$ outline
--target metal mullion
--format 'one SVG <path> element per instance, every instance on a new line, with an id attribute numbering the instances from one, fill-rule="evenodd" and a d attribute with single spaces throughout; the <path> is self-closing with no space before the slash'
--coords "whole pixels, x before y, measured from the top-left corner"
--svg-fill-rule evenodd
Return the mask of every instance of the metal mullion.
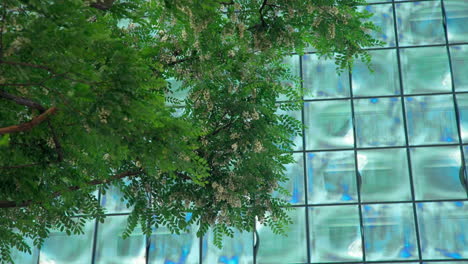
<path id="1" fill-rule="evenodd" d="M 96 254 L 97 242 L 97 236 L 99 223 L 98 223 L 97 219 L 94 219 L 95 223 L 95 227 L 93 237 L 92 255 L 91 262 L 93 264 L 95 263 Z M 101 191 L 99 188 L 98 195 L 98 205 L 101 205 Z"/>
<path id="2" fill-rule="evenodd" d="M 359 204 L 364 205 L 387 204 L 399 204 L 420 203 L 424 203 L 445 202 L 463 202 L 467 201 L 468 203 L 468 198 L 463 198 L 465 199 L 443 199 L 439 200 L 435 199 L 423 200 L 415 200 L 389 201 L 376 201 L 362 202 Z M 353 205 L 357 205 L 360 203 L 356 202 L 348 203 L 350 202 L 346 203 L 324 203 L 310 204 L 306 206 L 309 207 L 313 207 L 332 206 Z M 302 207 L 305 205 L 294 205 L 290 207 Z"/>
<path id="3" fill-rule="evenodd" d="M 362 209 L 361 200 L 361 190 L 360 177 L 358 169 L 357 148 L 357 134 L 355 114 L 353 94 L 352 75 L 351 69 L 348 69 L 349 83 L 350 94 L 351 98 L 351 112 L 352 122 L 353 136 L 354 142 L 353 147 L 355 171 L 355 177 L 357 189 L 359 221 L 361 237 L 361 242 L 362 258 L 363 262 L 366 262 L 365 242 L 364 229 Z"/>
<path id="4" fill-rule="evenodd" d="M 408 129 L 406 115 L 406 108 L 404 100 L 404 87 L 402 79 L 402 73 L 399 42 L 397 23 L 396 7 L 395 0 L 392 1 L 394 21 L 394 28 L 395 40 L 397 55 L 397 60 L 399 76 L 400 89 L 402 110 L 403 121 L 405 136 L 406 150 L 408 166 L 412 204 L 414 223 L 418 254 L 418 258 L 419 262 L 422 262 L 422 253 L 420 237 L 419 232 L 419 226 L 416 206 L 416 202 L 414 183 L 412 171 L 412 165 L 411 161 L 409 141 L 408 134 Z"/>

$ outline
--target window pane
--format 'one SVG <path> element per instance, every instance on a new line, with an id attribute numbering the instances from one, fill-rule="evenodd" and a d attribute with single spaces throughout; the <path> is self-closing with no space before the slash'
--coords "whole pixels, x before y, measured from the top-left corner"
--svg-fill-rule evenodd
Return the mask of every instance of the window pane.
<path id="1" fill-rule="evenodd" d="M 397 21 L 397 26 L 400 46 L 443 43 L 445 42 L 440 1 L 430 1 L 426 2 L 415 2 L 396 4 Z"/>
<path id="2" fill-rule="evenodd" d="M 290 71 L 293 76 L 298 77 L 300 76 L 300 59 L 298 55 L 294 55 L 290 56 L 287 56 L 283 58 L 283 64 L 284 64 L 288 67 Z M 283 94 L 280 94 L 277 99 L 278 101 L 282 101 L 289 100 L 287 96 Z M 294 85 L 294 83 L 289 81 L 284 81 L 283 84 L 285 86 L 290 86 Z"/>
<path id="3" fill-rule="evenodd" d="M 362 260 L 362 250 L 361 231 L 360 231 L 358 207 L 354 206 L 323 206 L 310 208 L 309 222 L 310 226 L 310 242 L 311 258 L 312 262 L 337 262 L 358 260 Z"/>
<path id="4" fill-rule="evenodd" d="M 450 92 L 452 88 L 448 57 L 446 47 L 426 47 L 422 48 L 412 48 L 402 49 L 400 53 L 401 57 L 402 77 L 405 94 L 443 92 Z"/>
<path id="5" fill-rule="evenodd" d="M 340 75 L 337 74 L 336 69 L 336 65 L 333 60 L 327 60 L 324 58 L 320 58 L 314 54 L 311 54 L 303 56 L 303 85 L 305 90 L 304 99 L 328 98 L 339 97 L 349 97 L 349 77 L 345 71 Z"/>
<path id="6" fill-rule="evenodd" d="M 452 95 L 439 95 L 437 96 L 429 96 L 407 97 L 405 101 L 407 113 L 407 119 L 409 143 L 412 145 L 429 144 L 442 144 L 453 143 L 457 141 L 458 135 L 454 110 Z"/>
<path id="7" fill-rule="evenodd" d="M 396 95 L 400 94 L 399 76 L 396 52 L 395 50 L 377 50 L 375 51 L 369 51 L 369 53 L 372 57 L 371 67 L 374 72 L 370 72 L 366 64 L 360 61 L 357 62 L 353 69 L 352 76 L 352 80 L 353 96 L 371 96 L 392 95 Z"/>
<path id="8" fill-rule="evenodd" d="M 137 227 L 129 237 L 125 239 L 121 237 L 127 225 L 128 215 L 124 215 L 122 216 L 107 216 L 103 224 L 99 224 L 98 231 L 96 253 L 96 264 L 113 264 L 126 263 L 145 264 L 145 257 L 146 239 L 139 227 Z"/>
<path id="9" fill-rule="evenodd" d="M 278 115 L 286 115 L 294 118 L 297 120 L 302 121 L 302 114 L 301 110 L 289 111 L 282 110 L 278 108 L 278 109 L 275 114 Z M 291 136 L 290 140 L 294 142 L 293 150 L 302 150 L 303 148 L 303 140 L 302 136 Z"/>
<path id="10" fill-rule="evenodd" d="M 418 257 L 417 244 L 412 204 L 376 204 L 372 205 L 363 205 L 364 237 L 366 247 L 366 259 L 371 261 L 390 260 L 417 259 Z"/>
<path id="11" fill-rule="evenodd" d="M 382 150 L 374 150 L 358 151 L 357 156 L 358 167 L 361 177 L 362 182 L 361 193 L 361 199 L 366 202 L 381 201 L 398 201 L 411 200 L 411 194 L 409 172 L 406 151 L 406 149 L 384 149 Z"/>
<path id="12" fill-rule="evenodd" d="M 83 235 L 76 235 L 68 236 L 65 232 L 51 231 L 49 238 L 46 239 L 40 251 L 40 264 L 60 263 L 75 264 L 91 263 L 93 238 L 95 223 L 95 221 L 88 221 L 83 229 L 84 233 Z"/>
<path id="13" fill-rule="evenodd" d="M 292 204 L 304 204 L 305 199 L 304 188 L 304 170 L 303 153 L 294 153 L 293 156 L 296 162 L 295 163 L 286 165 L 286 170 L 285 175 L 290 179 L 286 182 L 282 182 L 281 185 L 282 187 L 287 189 L 291 194 L 291 196 L 284 196 L 277 192 L 273 195 L 276 197 L 282 198 L 286 200 Z"/>
<path id="14" fill-rule="evenodd" d="M 23 238 L 27 241 L 25 242 L 30 246 L 31 252 L 33 254 L 29 254 L 26 252 L 20 252 L 22 251 L 12 249 L 11 256 L 11 257 L 16 264 L 37 264 L 38 260 L 39 250 L 33 246 L 33 242 L 32 240 L 28 238 Z"/>
<path id="15" fill-rule="evenodd" d="M 452 0 L 444 0 L 447 18 L 448 36 L 448 40 L 451 42 L 463 42 L 468 40 L 468 26 L 467 28 L 468 20 L 468 1 Z"/>
<path id="16" fill-rule="evenodd" d="M 460 117 L 461 133 L 462 139 L 464 143 L 468 142 L 468 94 L 458 94 L 456 95 L 459 112 Z"/>
<path id="17" fill-rule="evenodd" d="M 257 257 L 257 264 L 276 264 L 299 263 L 307 262 L 307 249 L 305 224 L 306 226 L 305 217 L 305 208 L 295 208 L 288 212 L 294 222 L 293 224 L 289 225 L 287 231 L 286 229 L 287 236 L 273 234 L 270 228 L 261 225 L 257 225 L 257 229 L 259 234 L 259 247 Z"/>
<path id="18" fill-rule="evenodd" d="M 455 89 L 458 91 L 468 91 L 468 74 L 466 74 L 468 71 L 468 45 L 462 45 L 458 46 L 450 46 L 451 55 Z"/>
<path id="19" fill-rule="evenodd" d="M 423 259 L 457 259 L 468 258 L 468 202 L 457 201 L 459 202 L 417 203 L 418 222 L 419 222 L 422 251 Z M 458 263 L 453 261 L 453 264 Z"/>
<path id="20" fill-rule="evenodd" d="M 414 180 L 416 200 L 439 199 L 452 199 L 467 198 L 460 178 L 461 159 L 460 150 L 458 146 L 451 147 L 415 148 L 411 149 L 412 173 Z"/>
<path id="21" fill-rule="evenodd" d="M 209 231 L 208 238 L 205 237 L 203 241 L 203 263 L 236 264 L 253 264 L 253 234 L 245 232 L 241 233 L 236 231 L 233 238 L 223 237 L 223 248 L 221 249 L 217 248 L 213 243 L 213 233 Z"/>
<path id="22" fill-rule="evenodd" d="M 308 195 L 309 203 L 316 204 L 320 203 L 355 202 L 357 201 L 357 196 L 354 151 L 340 151 L 338 152 L 327 152 L 307 153 L 307 166 L 308 188 Z"/>
<path id="23" fill-rule="evenodd" d="M 357 145 L 359 147 L 392 146 L 404 145 L 405 141 L 403 123 L 402 106 L 399 98 L 372 98 L 370 99 L 366 99 L 354 100 L 355 108 L 356 133 Z"/>
<path id="24" fill-rule="evenodd" d="M 370 33 L 373 37 L 386 43 L 384 46 L 387 47 L 391 46 L 395 46 L 394 22 L 393 15 L 393 9 L 391 4 L 386 4 L 384 5 L 371 5 L 359 8 L 361 10 L 366 10 L 374 15 L 368 21 L 372 22 L 381 29 L 381 32 L 374 32 L 374 31 Z M 391 0 L 386 1 L 379 1 L 382 2 L 391 2 Z M 372 2 L 371 0 L 366 2 Z M 378 1 L 373 0 L 377 3 Z"/>
<path id="25" fill-rule="evenodd" d="M 188 233 L 181 233 L 180 235 L 172 234 L 166 227 L 161 227 L 154 231 L 150 238 L 150 242 L 148 262 L 150 264 L 158 264 L 163 263 L 168 264 L 172 263 L 185 264 L 199 264 L 199 248 L 200 246 L 199 239 L 196 235 L 197 229 L 194 225 L 190 229 Z"/>
<path id="26" fill-rule="evenodd" d="M 117 186 L 111 186 L 107 189 L 105 194 L 101 195 L 101 206 L 105 208 L 106 209 L 106 213 L 127 213 L 131 211 L 131 208 L 127 208 L 126 203 L 126 201 L 122 201 L 123 195 L 123 194 Z"/>
<path id="27" fill-rule="evenodd" d="M 350 101 L 348 100 L 340 100 L 338 101 L 322 101 L 305 103 L 304 112 L 305 110 L 306 140 L 307 148 L 308 150 L 321 149 L 328 149 L 353 147 L 354 142 L 352 125 Z"/>

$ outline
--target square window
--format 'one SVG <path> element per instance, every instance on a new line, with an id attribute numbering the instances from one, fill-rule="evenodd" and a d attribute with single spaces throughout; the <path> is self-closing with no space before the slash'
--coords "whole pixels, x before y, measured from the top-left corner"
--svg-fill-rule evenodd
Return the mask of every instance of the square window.
<path id="1" fill-rule="evenodd" d="M 322 58 L 315 54 L 309 54 L 304 56 L 303 57 L 303 75 L 304 99 L 330 98 L 349 97 L 350 92 L 349 87 L 349 76 L 347 72 L 344 72 L 340 74 L 337 73 L 337 66 L 333 60 Z"/>
<path id="2" fill-rule="evenodd" d="M 167 227 L 160 227 L 153 231 L 153 233 L 150 238 L 148 262 L 149 264 L 170 263 L 199 264 L 200 246 L 200 240 L 196 235 L 197 230 L 196 226 L 191 226 L 187 232 L 183 232 L 179 235 L 171 233 Z"/>
<path id="3" fill-rule="evenodd" d="M 357 200 L 356 178 L 354 152 L 352 151 L 334 151 L 332 152 L 323 152 L 307 153 L 307 162 L 306 162 L 308 182 L 308 202 L 313 204 L 326 203 L 338 203 L 356 202 Z"/>
<path id="4" fill-rule="evenodd" d="M 458 146 L 449 147 L 415 148 L 410 150 L 412 163 L 412 174 L 414 181 L 415 195 L 417 200 L 444 199 L 463 199 L 468 197 L 463 185 L 463 170 L 461 170 L 462 164 L 460 150 Z"/>
<path id="5" fill-rule="evenodd" d="M 452 64 L 453 76 L 454 80 L 454 84 L 456 91 L 468 91 L 468 74 L 466 74 L 468 71 L 468 45 L 461 45 L 459 46 L 451 46 L 450 48 Z"/>
<path id="6" fill-rule="evenodd" d="M 380 5 L 376 5 L 360 6 L 358 10 L 361 11 L 366 10 L 374 15 L 368 20 L 373 23 L 380 28 L 380 32 L 371 32 L 370 35 L 376 39 L 385 42 L 384 47 L 394 47 L 395 45 L 394 21 L 393 14 L 393 9 L 392 4 L 382 4 Z M 379 1 L 382 2 L 391 2 L 391 0 L 386 1 Z M 373 2 L 380 2 L 374 0 Z M 371 2 L 373 1 L 366 1 Z"/>
<path id="7" fill-rule="evenodd" d="M 445 7 L 447 19 L 447 27 L 448 31 L 447 33 L 449 42 L 465 42 L 468 38 L 468 27 L 466 26 L 468 23 L 468 1 L 452 0 L 444 0 Z"/>
<path id="8" fill-rule="evenodd" d="M 451 77 L 450 73 L 448 56 L 446 47 L 426 47 L 422 48 L 412 48 L 402 49 L 400 53 L 401 57 L 402 76 L 403 86 L 405 94 L 431 93 L 440 92 L 450 92 L 452 89 Z"/>
<path id="9" fill-rule="evenodd" d="M 309 208 L 310 249 L 312 262 L 335 262 L 339 263 L 349 261 L 357 261 L 362 260 L 362 243 L 358 207 L 353 205 L 345 206 L 320 206 Z"/>
<path id="10" fill-rule="evenodd" d="M 218 263 L 225 264 L 223 263 L 253 264 L 253 233 L 234 231 L 234 238 L 224 237 L 223 240 L 223 248 L 221 249 L 217 248 L 213 243 L 213 233 L 211 230 L 203 240 L 203 263 Z M 179 262 L 173 262 L 171 263 L 181 263 Z"/>
<path id="11" fill-rule="evenodd" d="M 468 203 L 465 201 L 456 201 L 454 202 L 418 203 L 417 208 L 418 221 L 420 230 L 420 236 L 422 255 L 423 259 L 464 259 L 468 258 L 468 230 L 467 226 L 468 222 Z M 449 262 L 455 264 L 460 262 Z"/>
<path id="12" fill-rule="evenodd" d="M 458 141 L 458 135 L 455 115 L 452 95 L 438 95 L 436 96 L 423 96 L 407 97 L 405 101 L 407 113 L 407 122 L 409 142 L 411 145 L 434 144 L 441 144 L 454 143 Z"/>
<path id="13" fill-rule="evenodd" d="M 386 201 L 402 201 L 411 200 L 411 195 L 409 171 L 407 158 L 406 149 L 384 149 L 380 150 L 372 150 L 358 151 L 357 154 L 358 169 L 360 174 L 361 182 L 361 200 L 365 202 Z"/>
<path id="14" fill-rule="evenodd" d="M 287 236 L 274 234 L 270 227 L 257 224 L 257 230 L 259 234 L 259 245 L 256 264 L 273 264 L 296 263 L 303 263 L 307 262 L 306 224 L 305 213 L 305 208 L 295 208 L 288 212 L 289 216 L 293 219 L 293 224 L 289 225 L 286 231 Z"/>
<path id="15" fill-rule="evenodd" d="M 304 204 L 305 200 L 304 185 L 304 170 L 303 153 L 294 153 L 293 156 L 296 163 L 286 165 L 285 174 L 289 181 L 279 183 L 281 186 L 289 191 L 291 195 L 287 196 L 281 194 L 277 192 L 274 193 L 274 197 L 282 198 L 286 200 L 292 204 Z"/>
<path id="16" fill-rule="evenodd" d="M 405 144 L 405 140 L 403 122 L 402 106 L 400 98 L 372 98 L 370 99 L 364 99 L 354 100 L 356 129 L 356 138 L 358 147 L 394 146 L 400 146 Z"/>
<path id="17" fill-rule="evenodd" d="M 305 124 L 306 128 L 305 132 L 306 138 L 306 145 L 308 150 L 345 148 L 351 148 L 354 144 L 354 135 L 352 126 L 351 109 L 350 100 L 338 100 L 336 101 L 321 101 L 305 103 L 304 109 L 305 113 Z"/>
<path id="18" fill-rule="evenodd" d="M 400 46 L 405 46 L 429 44 L 440 44 L 445 43 L 445 37 L 442 20 L 442 13 L 440 1 L 422 1 L 420 2 L 415 2 L 401 3 L 396 5 L 397 21 L 397 27 Z"/>
<path id="19" fill-rule="evenodd" d="M 367 65 L 361 61 L 357 61 L 352 72 L 352 81 L 353 97 L 366 96 L 396 95 L 400 94 L 399 76 L 396 50 L 392 49 L 390 50 L 381 50 L 369 51 L 369 53 L 372 57 L 371 68 L 373 72 L 369 71 Z"/>
<path id="20" fill-rule="evenodd" d="M 96 258 L 96 264 L 130 263 L 143 264 L 146 262 L 145 254 L 146 250 L 146 237 L 138 226 L 129 237 L 125 239 L 121 237 L 127 225 L 127 215 L 120 215 L 118 216 L 106 216 L 104 224 L 99 224 L 97 237 Z"/>
<path id="21" fill-rule="evenodd" d="M 372 204 L 372 205 L 363 205 L 362 210 L 364 229 L 364 235 L 366 259 L 371 261 L 392 260 L 403 260 L 418 259 L 418 247 L 416 238 L 415 225 L 413 214 L 413 208 L 412 204 Z"/>

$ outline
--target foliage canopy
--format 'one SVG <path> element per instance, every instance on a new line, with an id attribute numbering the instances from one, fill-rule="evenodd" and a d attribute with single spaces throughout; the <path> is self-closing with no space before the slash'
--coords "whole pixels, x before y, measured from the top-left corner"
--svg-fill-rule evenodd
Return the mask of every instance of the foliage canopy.
<path id="1" fill-rule="evenodd" d="M 194 223 L 199 226 L 199 235 L 204 234 L 210 226 L 214 228 L 216 243 L 220 244 L 221 234 L 232 235 L 232 228 L 250 231 L 254 229 L 254 218 L 265 224 L 280 233 L 290 220 L 286 214 L 287 202 L 275 196 L 271 191 L 288 192 L 277 184 L 285 179 L 283 166 L 291 162 L 292 136 L 302 132 L 300 122 L 277 111 L 298 109 L 301 96 L 299 81 L 281 61 L 284 56 L 293 52 L 302 53 L 311 46 L 322 56 L 335 59 L 339 68 L 344 69 L 351 66 L 356 57 L 369 63 L 370 57 L 361 47 L 380 44 L 368 34 L 376 28 L 365 20 L 371 15 L 356 11 L 363 0 L 148 0 L 119 1 L 113 0 L 3 0 L 0 6 L 0 263 L 10 263 L 10 250 L 30 251 L 25 238 L 32 239 L 39 247 L 52 229 L 64 230 L 68 233 L 80 233 L 86 219 L 103 219 L 104 209 L 100 207 L 94 192 L 99 189 L 103 194 L 111 185 L 121 190 L 128 205 L 133 208 L 124 236 L 128 236 L 138 224 L 147 235 L 161 224 L 177 234 Z M 289 102 L 279 106 L 275 100 L 281 95 Z M 187 94 L 184 100 L 176 99 L 175 93 Z M 193 217 L 185 221 L 187 212 Z"/>

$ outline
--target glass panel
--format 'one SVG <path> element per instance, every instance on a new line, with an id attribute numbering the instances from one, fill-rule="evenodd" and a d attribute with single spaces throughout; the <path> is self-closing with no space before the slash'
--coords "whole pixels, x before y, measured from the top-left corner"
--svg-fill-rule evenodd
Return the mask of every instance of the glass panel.
<path id="1" fill-rule="evenodd" d="M 468 1 L 452 0 L 444 0 L 445 9 L 447 18 L 448 38 L 449 42 L 466 42 L 468 39 L 468 26 L 467 28 L 468 20 Z"/>
<path id="2" fill-rule="evenodd" d="M 106 213 L 122 213 L 126 212 L 127 213 L 131 211 L 131 208 L 127 208 L 126 203 L 126 201 L 122 201 L 121 199 L 123 198 L 123 194 L 117 186 L 110 186 L 106 191 L 105 195 L 101 195 L 101 206 L 105 208 L 106 209 Z"/>
<path id="3" fill-rule="evenodd" d="M 305 224 L 306 226 L 305 217 L 305 208 L 295 208 L 288 212 L 294 223 L 288 226 L 288 229 L 286 230 L 287 236 L 273 234 L 270 228 L 262 225 L 257 225 L 257 229 L 259 234 L 259 245 L 256 264 L 275 264 L 300 263 L 307 262 L 307 249 Z"/>
<path id="4" fill-rule="evenodd" d="M 464 143 L 468 142 L 468 94 L 458 94 L 456 95 L 458 107 L 460 119 L 461 133 L 462 139 Z"/>
<path id="5" fill-rule="evenodd" d="M 322 101 L 305 103 L 304 112 L 305 110 L 306 144 L 308 150 L 319 149 L 328 149 L 353 147 L 354 143 L 352 124 L 350 101 L 348 100 L 341 100 L 337 101 Z"/>
<path id="6" fill-rule="evenodd" d="M 394 22 L 393 15 L 393 9 L 391 4 L 386 4 L 384 5 L 371 5 L 359 8 L 360 11 L 365 10 L 373 14 L 373 16 L 368 21 L 372 22 L 381 29 L 381 32 L 371 32 L 370 35 L 377 39 L 382 41 L 386 43 L 383 47 L 395 46 Z M 383 2 L 391 2 L 391 0 L 386 1 L 380 1 Z"/>
<path id="7" fill-rule="evenodd" d="M 199 248 L 200 246 L 199 239 L 196 235 L 197 227 L 191 227 L 188 233 L 181 233 L 180 235 L 172 234 L 166 227 L 161 227 L 154 231 L 150 239 L 149 256 L 149 264 L 158 264 L 162 263 L 167 264 L 199 264 Z"/>
<path id="8" fill-rule="evenodd" d="M 283 64 L 285 64 L 290 71 L 292 75 L 296 77 L 300 77 L 300 59 L 298 55 L 294 55 L 292 56 L 287 56 L 283 58 Z M 283 94 L 280 94 L 277 99 L 279 101 L 283 101 L 288 100 L 287 96 Z M 294 85 L 294 83 L 289 81 L 284 81 L 283 84 L 285 86 L 290 86 Z"/>
<path id="9" fill-rule="evenodd" d="M 91 263 L 93 238 L 95 223 L 95 221 L 88 221 L 83 229 L 84 233 L 83 235 L 74 235 L 68 236 L 65 232 L 51 231 L 49 238 L 45 240 L 40 252 L 40 259 L 39 264 L 61 263 L 76 264 Z"/>
<path id="10" fill-rule="evenodd" d="M 376 204 L 372 205 L 363 205 L 363 211 L 364 237 L 366 248 L 366 259 L 371 261 L 390 260 L 417 259 L 418 255 L 414 220 L 413 213 L 413 208 L 412 204 Z"/>
<path id="11" fill-rule="evenodd" d="M 241 233 L 236 231 L 233 238 L 223 237 L 223 248 L 221 249 L 217 248 L 213 243 L 213 234 L 211 231 L 208 235 L 208 240 L 205 235 L 205 237 L 203 240 L 203 263 L 234 264 L 253 264 L 253 234 L 245 232 Z"/>
<path id="12" fill-rule="evenodd" d="M 400 53 L 401 57 L 402 77 L 405 94 L 443 92 L 450 92 L 452 88 L 448 57 L 446 47 L 426 47 L 422 48 L 412 48 L 402 49 Z"/>
<path id="13" fill-rule="evenodd" d="M 310 213 L 309 219 L 310 227 L 310 242 L 311 258 L 312 262 L 338 262 L 358 260 L 362 260 L 362 248 L 361 233 L 359 225 L 359 215 L 357 206 L 321 206 L 308 209 Z"/>
<path id="14" fill-rule="evenodd" d="M 356 135 L 357 145 L 359 147 L 392 146 L 405 145 L 405 139 L 403 125 L 403 118 L 401 102 L 399 98 L 372 98 L 370 99 L 366 99 L 354 100 L 355 108 Z"/>
<path id="15" fill-rule="evenodd" d="M 429 1 L 425 2 L 415 2 L 396 4 L 397 22 L 397 26 L 400 46 L 444 43 L 445 39 L 442 21 L 442 15 L 440 1 Z"/>
<path id="16" fill-rule="evenodd" d="M 412 173 L 414 180 L 416 200 L 441 199 L 450 199 L 467 198 L 460 177 L 461 169 L 461 156 L 459 146 L 454 146 L 452 147 L 411 148 Z"/>
<path id="17" fill-rule="evenodd" d="M 428 144 L 444 144 L 457 142 L 458 135 L 452 95 L 439 95 L 437 96 L 429 96 L 407 97 L 405 101 L 407 113 L 407 122 L 409 142 L 411 145 Z"/>
<path id="18" fill-rule="evenodd" d="M 459 46 L 451 46 L 450 48 L 453 74 L 454 78 L 454 86 L 457 91 L 468 91 L 468 74 L 466 74 L 468 71 L 468 45 L 463 45 Z"/>
<path id="19" fill-rule="evenodd" d="M 319 56 L 315 54 L 311 54 L 303 56 L 303 75 L 304 99 L 329 98 L 338 97 L 349 97 L 349 75 L 345 72 L 338 76 L 336 69 L 338 67 L 335 65 L 334 60 L 328 60 L 324 58 L 319 58 Z"/>
<path id="20" fill-rule="evenodd" d="M 33 246 L 33 242 L 30 238 L 25 238 L 26 242 L 30 247 L 31 251 L 32 254 L 28 254 L 27 252 L 22 252 L 18 250 L 12 250 L 11 255 L 11 257 L 16 264 L 37 264 L 38 260 L 39 250 Z"/>
<path id="21" fill-rule="evenodd" d="M 468 202 L 456 201 L 458 202 L 419 203 L 417 206 L 418 219 L 420 231 L 420 237 L 422 249 L 422 257 L 425 259 L 459 259 L 468 258 Z M 458 263 L 453 261 L 453 264 Z"/>
<path id="22" fill-rule="evenodd" d="M 301 110 L 292 111 L 288 111 L 282 110 L 278 108 L 275 114 L 278 115 L 286 115 L 294 118 L 297 120 L 302 121 L 302 114 Z M 303 148 L 303 140 L 302 136 L 293 136 L 289 139 L 292 140 L 295 146 L 293 146 L 293 150 L 302 150 Z"/>
<path id="23" fill-rule="evenodd" d="M 409 172 L 406 151 L 406 149 L 383 149 L 381 150 L 374 150 L 358 151 L 357 155 L 358 169 L 360 173 L 362 182 L 361 193 L 361 199 L 366 202 L 381 201 L 398 201 L 411 200 L 411 194 Z"/>
<path id="24" fill-rule="evenodd" d="M 166 100 L 167 105 L 184 105 L 183 101 L 187 98 L 189 90 L 182 90 L 181 87 L 183 83 L 182 81 L 179 81 L 173 78 L 171 78 L 167 80 L 167 81 L 170 92 L 167 94 L 172 98 L 177 100 L 175 101 L 173 100 Z M 177 101 L 179 101 L 181 102 L 177 102 Z"/>
<path id="25" fill-rule="evenodd" d="M 307 164 L 308 190 L 308 197 L 309 203 L 316 204 L 320 203 L 353 202 L 357 202 L 357 196 L 354 151 L 340 151 L 338 152 L 327 152 L 307 153 Z"/>
<path id="26" fill-rule="evenodd" d="M 436 262 L 430 261 L 432 262 L 423 262 L 423 264 L 468 264 L 468 261 L 434 261 Z"/>
<path id="27" fill-rule="evenodd" d="M 280 183 L 282 187 L 287 189 L 291 194 L 291 196 L 284 196 L 277 192 L 275 192 L 274 196 L 279 198 L 283 198 L 292 204 L 304 204 L 305 199 L 304 188 L 304 170 L 303 153 L 294 153 L 293 156 L 296 162 L 292 164 L 285 165 L 286 169 L 285 175 L 290 179 L 286 182 Z"/>
<path id="28" fill-rule="evenodd" d="M 121 238 L 127 224 L 128 215 L 124 215 L 122 216 L 107 216 L 103 224 L 99 224 L 98 231 L 96 253 L 96 264 L 117 264 L 121 263 L 144 264 L 146 263 L 145 257 L 146 239 L 139 227 L 137 227 L 129 237 L 125 239 Z"/>
<path id="29" fill-rule="evenodd" d="M 356 62 L 352 74 L 352 78 L 353 96 L 371 96 L 392 95 L 396 95 L 400 94 L 399 77 L 396 50 L 383 50 L 369 51 L 369 53 L 372 57 L 372 63 L 371 67 L 374 72 L 370 72 L 366 64 L 360 61 Z"/>

